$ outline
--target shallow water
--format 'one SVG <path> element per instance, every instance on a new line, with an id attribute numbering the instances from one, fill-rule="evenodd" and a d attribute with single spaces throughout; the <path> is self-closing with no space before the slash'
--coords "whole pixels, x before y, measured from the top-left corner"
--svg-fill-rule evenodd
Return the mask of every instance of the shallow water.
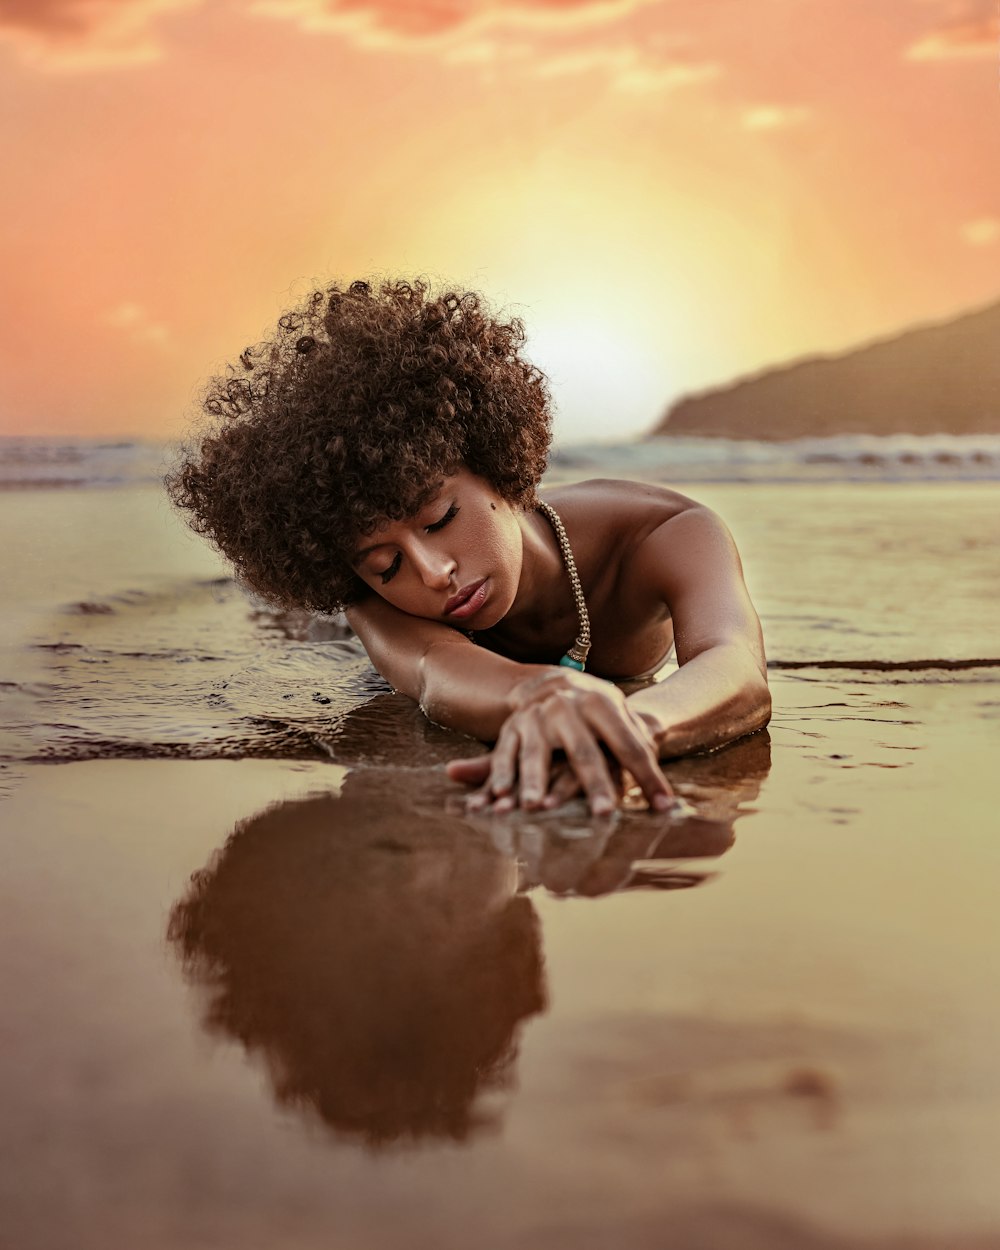
<path id="1" fill-rule="evenodd" d="M 17 606 L 7 620 L 0 670 L 5 709 L 0 758 L 12 761 L 127 757 L 392 759 L 396 709 L 357 747 L 344 740 L 343 718 L 387 687 L 370 668 L 363 651 L 343 624 L 269 612 L 250 603 L 211 553 L 183 532 L 157 490 L 140 488 L 113 492 L 40 491 L 0 497 L 0 515 L 29 536 L 27 547 L 8 548 L 0 574 Z M 994 535 L 1000 485 L 941 482 L 933 485 L 707 486 L 697 494 L 721 512 L 738 537 L 774 669 L 830 667 L 904 681 L 953 680 L 975 662 L 970 680 L 990 680 L 1000 659 L 995 620 L 1000 604 L 1000 557 Z M 455 739 L 427 725 L 414 765 L 453 751 Z"/>

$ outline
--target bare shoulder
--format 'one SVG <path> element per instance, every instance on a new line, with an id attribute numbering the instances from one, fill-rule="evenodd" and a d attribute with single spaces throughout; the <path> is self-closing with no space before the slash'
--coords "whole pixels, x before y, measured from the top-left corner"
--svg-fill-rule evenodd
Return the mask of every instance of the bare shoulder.
<path id="1" fill-rule="evenodd" d="M 649 529 L 632 550 L 631 566 L 640 578 L 651 578 L 663 585 L 679 586 L 692 581 L 699 582 L 711 574 L 732 577 L 742 583 L 742 567 L 734 539 L 722 518 L 707 506 L 689 500 L 688 505 Z"/>
<path id="2" fill-rule="evenodd" d="M 583 534 L 626 540 L 629 546 L 638 545 L 648 535 L 676 517 L 701 507 L 696 501 L 678 492 L 656 484 L 619 479 L 601 478 L 552 488 L 544 492 L 543 498 L 554 505 L 569 528 L 582 530 Z"/>
<path id="3" fill-rule="evenodd" d="M 706 581 L 741 589 L 742 569 L 735 543 L 724 521 L 707 506 L 676 491 L 655 484 L 607 479 L 597 479 L 557 489 L 548 494 L 564 519 L 575 543 L 579 540 L 585 561 L 607 566 L 610 558 L 617 571 L 617 590 L 630 590 L 640 599 L 650 596 L 664 597 L 669 604 L 693 586 L 705 587 Z"/>
<path id="4" fill-rule="evenodd" d="M 710 509 L 686 495 L 656 484 L 612 479 L 596 479 L 546 492 L 566 524 L 585 586 L 591 595 L 603 589 L 616 603 L 631 603 L 637 616 L 658 611 L 657 605 L 666 604 L 672 613 L 685 597 L 704 589 L 707 583 L 731 588 L 741 594 L 742 572 L 736 547 L 723 521 Z"/>
<path id="5" fill-rule="evenodd" d="M 669 489 L 643 483 L 604 481 L 586 482 L 560 492 L 555 506 L 582 538 L 591 574 L 600 585 L 600 570 L 612 568 L 610 598 L 616 613 L 636 620 L 655 619 L 663 606 L 669 611 L 678 658 L 682 665 L 704 651 L 723 645 L 736 645 L 749 651 L 762 674 L 765 670 L 763 643 L 758 619 L 746 587 L 739 553 L 725 522 L 709 507 Z"/>

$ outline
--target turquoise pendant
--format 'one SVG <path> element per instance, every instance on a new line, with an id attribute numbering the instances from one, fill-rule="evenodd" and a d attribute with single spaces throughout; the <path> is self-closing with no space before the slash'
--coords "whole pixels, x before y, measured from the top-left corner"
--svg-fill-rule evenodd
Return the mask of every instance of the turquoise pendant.
<path id="1" fill-rule="evenodd" d="M 585 671 L 585 667 L 584 663 L 573 658 L 569 654 L 565 654 L 559 661 L 559 666 L 563 666 L 581 671 Z"/>

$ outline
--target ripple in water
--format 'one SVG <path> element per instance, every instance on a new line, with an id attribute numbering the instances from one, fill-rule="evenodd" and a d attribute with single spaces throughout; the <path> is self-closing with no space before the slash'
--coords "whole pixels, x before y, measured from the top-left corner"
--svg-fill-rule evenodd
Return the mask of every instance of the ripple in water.
<path id="1" fill-rule="evenodd" d="M 331 758 L 344 716 L 388 689 L 343 621 L 270 612 L 250 602 L 233 582 L 226 579 L 165 586 L 154 592 L 125 591 L 97 602 L 68 604 L 32 642 L 29 679 L 3 683 L 4 724 L 0 734 L 0 759 L 45 762 L 108 758 Z"/>

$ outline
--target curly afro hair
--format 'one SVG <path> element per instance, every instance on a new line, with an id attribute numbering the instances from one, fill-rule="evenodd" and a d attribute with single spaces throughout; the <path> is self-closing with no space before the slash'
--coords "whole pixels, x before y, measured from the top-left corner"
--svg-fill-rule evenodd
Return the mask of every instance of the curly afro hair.
<path id="1" fill-rule="evenodd" d="M 443 479 L 463 467 L 485 479 L 513 506 L 531 507 L 545 464 L 552 433 L 546 376 L 521 356 L 526 338 L 521 320 L 495 317 L 480 294 L 469 292 L 433 293 L 427 281 L 391 280 L 373 287 L 362 281 L 317 291 L 280 318 L 274 337 L 247 350 L 207 385 L 202 406 L 210 423 L 165 480 L 172 502 L 189 513 L 188 522 L 231 561 L 240 580 L 264 599 L 279 605 L 333 613 L 370 593 L 351 566 L 357 541 L 383 524 L 412 516 L 439 491 Z"/>

